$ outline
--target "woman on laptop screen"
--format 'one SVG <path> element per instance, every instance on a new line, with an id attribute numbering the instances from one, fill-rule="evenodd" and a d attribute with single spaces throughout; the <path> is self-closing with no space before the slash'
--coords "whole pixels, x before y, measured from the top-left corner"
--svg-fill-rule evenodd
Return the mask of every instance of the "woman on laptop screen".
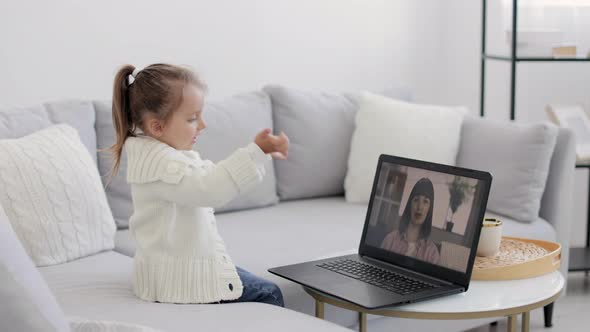
<path id="1" fill-rule="evenodd" d="M 434 201 L 434 191 L 432 182 L 427 178 L 421 178 L 414 186 L 411 192 L 400 220 L 398 229 L 390 232 L 386 236 L 381 244 L 381 248 L 401 254 L 419 259 L 434 264 L 439 264 L 440 256 L 439 251 L 434 242 L 428 239 L 431 231 Z"/>

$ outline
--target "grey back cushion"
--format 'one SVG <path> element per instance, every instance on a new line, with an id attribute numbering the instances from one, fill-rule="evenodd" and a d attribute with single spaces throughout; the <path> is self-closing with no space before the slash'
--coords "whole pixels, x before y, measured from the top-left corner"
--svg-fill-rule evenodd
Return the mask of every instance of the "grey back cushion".
<path id="1" fill-rule="evenodd" d="M 208 159 L 216 162 L 227 157 L 238 148 L 243 147 L 252 142 L 260 130 L 273 127 L 270 100 L 267 94 L 260 92 L 252 92 L 235 95 L 218 101 L 206 102 L 204 107 L 203 118 L 207 127 L 198 138 L 193 150 L 198 151 L 203 159 Z M 126 183 L 126 152 L 123 152 L 119 173 L 108 183 L 110 170 L 113 164 L 112 156 L 107 151 L 99 152 L 98 164 L 113 215 L 119 228 L 127 228 L 129 218 L 133 212 L 130 186 Z M 250 191 L 241 195 L 223 207 L 217 209 L 217 213 L 264 206 L 277 203 L 276 182 L 273 163 L 269 161 L 267 165 L 267 175 L 262 183 L 255 187 Z M 99 149 L 109 148 L 116 141 L 112 120 L 111 101 L 96 101 L 94 103 L 96 111 L 96 122 L 97 144 Z"/>
<path id="2" fill-rule="evenodd" d="M 272 102 L 275 133 L 285 132 L 290 140 L 288 160 L 275 160 L 277 175 L 277 190 L 279 197 L 283 200 L 325 196 L 343 194 L 343 185 L 352 134 L 354 127 L 354 118 L 356 111 L 355 101 L 343 94 L 317 93 L 307 92 L 279 86 L 267 86 L 262 89 L 270 95 Z"/>
<path id="3" fill-rule="evenodd" d="M 457 162 L 457 166 L 482 170 L 492 173 L 493 179 L 487 207 L 490 211 L 509 217 L 521 222 L 532 222 L 538 218 L 541 202 L 549 172 L 550 161 L 555 147 L 558 132 L 558 128 L 550 123 L 522 124 L 494 121 L 470 116 L 465 118 L 462 127 L 461 142 Z"/>
<path id="4" fill-rule="evenodd" d="M 64 123 L 73 127 L 77 130 L 82 142 L 89 152 L 95 164 L 97 159 L 95 124 L 95 114 L 92 103 L 87 101 L 67 100 L 23 108 L 16 108 L 0 109 L 0 139 L 13 138 L 19 138 L 40 130 L 51 126 L 55 124 Z"/>
<path id="5" fill-rule="evenodd" d="M 32 332 L 61 331 L 69 331 L 68 323 L 64 314 L 40 273 L 36 268 L 12 229 L 4 210 L 0 207 L 0 299 L 1 303 L 0 318 L 0 331 L 28 331 Z"/>
<path id="6" fill-rule="evenodd" d="M 202 116 L 207 127 L 197 139 L 194 150 L 199 152 L 202 158 L 217 162 L 226 158 L 237 149 L 245 146 L 254 141 L 256 134 L 265 128 L 273 128 L 273 123 L 271 103 L 269 96 L 261 91 L 238 94 L 218 101 L 206 102 Z M 276 193 L 276 179 L 273 161 L 266 161 L 266 175 L 262 183 L 254 187 L 248 192 L 240 195 L 223 207 L 216 209 L 217 213 L 272 205 L 278 203 L 278 197 Z"/>
<path id="7" fill-rule="evenodd" d="M 93 101 L 96 113 L 96 133 L 98 153 L 98 163 L 99 173 L 102 180 L 109 205 L 118 228 L 127 228 L 129 218 L 133 211 L 133 206 L 131 196 L 131 189 L 126 180 L 127 159 L 125 149 L 123 151 L 119 171 L 115 176 L 111 177 L 111 169 L 114 163 L 112 154 L 106 150 L 115 143 L 116 137 L 112 119 L 112 105 L 110 101 Z"/>
<path id="8" fill-rule="evenodd" d="M 332 93 L 304 91 L 277 85 L 268 85 L 262 89 L 271 96 L 273 111 L 274 128 L 276 133 L 284 131 L 290 140 L 289 155 L 288 160 L 274 160 L 277 174 L 277 191 L 281 200 L 286 200 L 336 195 L 344 193 L 344 179 L 346 174 L 351 141 L 354 128 L 354 119 L 358 106 L 357 99 L 359 94 L 347 93 Z M 411 100 L 411 93 L 409 89 L 401 87 L 384 90 L 382 94 L 398 99 Z"/>

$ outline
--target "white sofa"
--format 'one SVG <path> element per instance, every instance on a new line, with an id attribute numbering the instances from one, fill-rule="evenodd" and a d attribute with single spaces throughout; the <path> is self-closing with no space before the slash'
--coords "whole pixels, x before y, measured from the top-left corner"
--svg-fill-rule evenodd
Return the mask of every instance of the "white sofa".
<path id="1" fill-rule="evenodd" d="M 142 302 L 132 295 L 130 280 L 134 243 L 125 222 L 132 211 L 129 189 L 124 180 L 125 160 L 122 165 L 122 171 L 105 190 L 118 227 L 114 251 L 103 252 L 62 264 L 39 268 L 41 272 L 65 313 L 69 315 L 142 324 L 167 331 L 183 331 L 278 330 L 282 331 L 341 330 L 338 326 L 313 318 L 313 301 L 298 285 L 269 274 L 268 268 L 312 259 L 357 248 L 366 214 L 366 205 L 346 203 L 343 194 L 343 183 L 351 136 L 354 129 L 355 100 L 350 95 L 313 93 L 268 86 L 262 91 L 239 95 L 217 102 L 207 102 L 204 117 L 209 127 L 195 147 L 206 157 L 217 161 L 234 149 L 247 143 L 261 127 L 271 126 L 277 131 L 284 130 L 291 138 L 289 161 L 274 161 L 265 184 L 216 212 L 219 230 L 235 263 L 251 272 L 276 282 L 283 292 L 287 309 L 254 303 L 218 305 L 174 305 Z M 570 131 L 560 128 L 555 148 L 551 147 L 551 163 L 538 217 L 527 221 L 517 221 L 503 215 L 501 209 L 489 213 L 502 217 L 507 235 L 559 241 L 563 247 L 561 271 L 567 273 L 569 218 L 575 157 L 573 136 Z M 96 159 L 102 175 L 110 168 L 110 160 L 96 150 L 109 146 L 114 141 L 108 101 L 63 101 L 25 109 L 0 111 L 0 138 L 19 137 L 55 123 L 67 123 L 78 129 L 83 142 Z M 469 328 L 490 321 L 422 321 L 369 316 L 368 327 L 370 331 L 401 330 L 423 330 L 454 331 Z M 476 141 L 471 137 L 462 139 L 458 160 L 459 165 L 469 167 L 469 160 L 478 160 L 473 147 L 491 148 L 495 140 L 484 130 Z M 356 327 L 358 316 L 351 312 L 326 305 L 325 319 L 346 327 Z M 491 132 L 498 133 L 498 128 L 516 126 L 476 119 L 463 123 L 465 133 L 470 132 L 468 126 L 488 126 Z M 511 147 L 500 146 L 496 149 L 506 149 Z M 493 192 L 498 197 L 503 192 Z M 499 166 L 490 164 L 490 169 Z"/>

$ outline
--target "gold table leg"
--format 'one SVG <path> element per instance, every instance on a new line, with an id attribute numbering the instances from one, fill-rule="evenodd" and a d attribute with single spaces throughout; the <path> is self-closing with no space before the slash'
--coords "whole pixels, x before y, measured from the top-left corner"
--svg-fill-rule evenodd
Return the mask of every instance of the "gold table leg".
<path id="1" fill-rule="evenodd" d="M 315 302 L 315 315 L 317 318 L 324 319 L 324 303 L 316 299 Z"/>
<path id="2" fill-rule="evenodd" d="M 515 315 L 510 315 L 512 316 L 508 316 L 508 322 L 507 331 L 510 332 L 516 332 L 517 330 L 517 316 Z"/>
<path id="3" fill-rule="evenodd" d="M 522 332 L 529 332 L 530 328 L 530 311 L 528 311 L 522 313 Z"/>
<path id="4" fill-rule="evenodd" d="M 359 312 L 359 332 L 366 332 L 367 330 L 367 322 L 366 313 L 362 312 Z"/>

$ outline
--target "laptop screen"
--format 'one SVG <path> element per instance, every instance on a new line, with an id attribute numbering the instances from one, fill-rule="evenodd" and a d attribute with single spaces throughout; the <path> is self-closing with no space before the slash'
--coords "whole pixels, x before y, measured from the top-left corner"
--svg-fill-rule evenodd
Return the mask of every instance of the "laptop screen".
<path id="1" fill-rule="evenodd" d="M 396 263 L 401 262 L 413 268 L 420 267 L 428 274 L 433 274 L 432 266 L 457 272 L 463 275 L 471 273 L 470 259 L 476 248 L 491 180 L 488 173 L 474 171 L 394 157 L 380 159 L 370 203 L 361 247 L 369 247 L 383 256 L 388 257 Z"/>

